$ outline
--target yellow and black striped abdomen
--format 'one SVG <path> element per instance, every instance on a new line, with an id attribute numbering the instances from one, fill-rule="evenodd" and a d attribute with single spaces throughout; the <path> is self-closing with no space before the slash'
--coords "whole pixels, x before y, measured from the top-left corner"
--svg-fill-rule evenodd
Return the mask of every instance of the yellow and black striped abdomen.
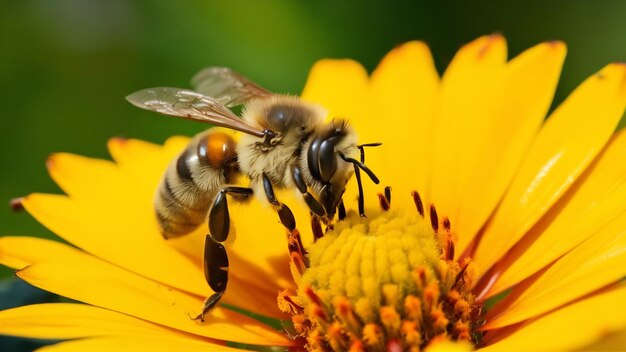
<path id="1" fill-rule="evenodd" d="M 230 182 L 230 178 L 237 169 L 236 145 L 232 137 L 222 132 L 209 130 L 195 136 L 184 151 L 170 163 L 165 174 L 162 179 L 155 198 L 155 212 L 164 238 L 172 238 L 188 234 L 205 221 L 208 211 L 217 192 Z"/>

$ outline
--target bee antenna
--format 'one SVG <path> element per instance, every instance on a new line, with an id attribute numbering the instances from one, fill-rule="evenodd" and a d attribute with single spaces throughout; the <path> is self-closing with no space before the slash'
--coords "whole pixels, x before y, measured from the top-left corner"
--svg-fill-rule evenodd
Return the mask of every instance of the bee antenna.
<path id="1" fill-rule="evenodd" d="M 360 151 L 360 155 L 361 163 L 365 163 L 365 153 L 364 148 L 367 147 L 375 147 L 380 146 L 383 144 L 380 142 L 376 142 L 374 143 L 367 143 L 359 145 L 357 147 Z"/>
<path id="2" fill-rule="evenodd" d="M 374 172 L 361 162 L 353 158 L 347 157 L 343 154 L 344 153 L 338 152 L 339 155 L 344 161 L 352 163 L 354 166 L 359 168 L 365 172 L 376 185 L 380 182 L 378 178 L 374 173 L 372 173 Z"/>

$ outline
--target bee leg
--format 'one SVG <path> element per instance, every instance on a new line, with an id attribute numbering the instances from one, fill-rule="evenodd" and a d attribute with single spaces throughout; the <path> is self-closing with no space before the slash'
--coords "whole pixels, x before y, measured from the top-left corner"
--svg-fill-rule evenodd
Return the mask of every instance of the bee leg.
<path id="1" fill-rule="evenodd" d="M 224 246 L 218 242 L 209 234 L 205 237 L 204 266 L 205 277 L 210 287 L 215 292 L 205 300 L 203 309 L 200 314 L 195 317 L 194 320 L 204 321 L 204 316 L 215 307 L 225 292 L 228 280 L 228 274 L 229 264 L 227 254 Z"/>
<path id="2" fill-rule="evenodd" d="M 236 187 L 226 187 L 218 193 L 214 199 L 213 204 L 209 212 L 209 232 L 217 242 L 223 242 L 227 239 L 230 226 L 230 218 L 228 208 L 226 195 L 229 194 L 245 197 L 251 196 L 253 192 L 252 188 Z"/>
<path id="3" fill-rule="evenodd" d="M 323 206 L 314 197 L 311 193 L 308 192 L 306 184 L 304 181 L 300 168 L 297 165 L 292 168 L 292 177 L 294 182 L 298 189 L 303 195 L 305 202 L 312 212 L 317 216 L 322 217 L 326 215 L 326 212 Z"/>
<path id="4" fill-rule="evenodd" d="M 359 194 L 358 199 L 358 209 L 360 217 L 365 217 L 364 204 L 364 195 L 360 172 L 359 168 L 355 165 L 354 164 L 355 177 L 357 181 L 358 191 Z"/>
<path id="5" fill-rule="evenodd" d="M 271 181 L 267 175 L 263 172 L 263 186 L 268 200 L 276 209 L 278 213 L 281 223 L 292 233 L 296 228 L 296 223 L 295 218 L 291 210 L 284 204 L 280 202 L 276 199 Z"/>
<path id="6" fill-rule="evenodd" d="M 193 319 L 204 321 L 204 316 L 216 306 L 225 292 L 228 280 L 228 273 L 229 263 L 227 253 L 225 248 L 221 243 L 227 239 L 230 227 L 230 219 L 226 195 L 229 194 L 247 197 L 253 194 L 252 189 L 240 187 L 226 187 L 219 192 L 214 199 L 213 204 L 209 213 L 209 229 L 210 233 L 205 237 L 204 260 L 204 269 L 205 277 L 210 287 L 214 292 L 211 296 L 206 299 L 201 313 Z"/>
<path id="7" fill-rule="evenodd" d="M 345 218 L 347 214 L 346 215 L 346 210 L 343 201 L 343 199 L 340 199 L 338 206 L 338 219 L 339 221 L 343 221 Z"/>
<path id="8" fill-rule="evenodd" d="M 291 260 L 301 275 L 309 265 L 306 251 L 303 246 L 300 234 L 296 227 L 296 223 L 295 218 L 290 208 L 276 199 L 271 181 L 264 172 L 263 174 L 263 185 L 268 200 L 276 209 L 282 224 L 288 231 L 288 247 L 290 254 Z"/>

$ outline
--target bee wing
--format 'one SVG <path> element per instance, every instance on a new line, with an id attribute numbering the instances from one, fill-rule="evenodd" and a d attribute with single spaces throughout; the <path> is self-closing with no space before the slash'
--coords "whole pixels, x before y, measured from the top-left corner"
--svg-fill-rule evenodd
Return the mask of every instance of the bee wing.
<path id="1" fill-rule="evenodd" d="M 192 79 L 192 86 L 197 91 L 213 98 L 220 102 L 225 106 L 230 107 L 240 105 L 255 97 L 265 97 L 273 94 L 264 88 L 253 82 L 246 77 L 226 67 L 207 67 L 196 74 Z"/>
<path id="2" fill-rule="evenodd" d="M 127 96 L 126 99 L 132 104 L 143 109 L 157 112 L 165 115 L 178 117 L 211 124 L 236 130 L 259 137 L 265 136 L 263 130 L 246 123 L 227 108 L 220 101 L 193 91 L 179 88 L 161 87 L 140 90 Z"/>

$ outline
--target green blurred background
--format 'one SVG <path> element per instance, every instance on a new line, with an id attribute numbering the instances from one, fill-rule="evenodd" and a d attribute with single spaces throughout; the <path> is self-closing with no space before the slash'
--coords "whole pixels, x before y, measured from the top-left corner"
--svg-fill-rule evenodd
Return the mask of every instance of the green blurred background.
<path id="1" fill-rule="evenodd" d="M 158 142 L 173 134 L 193 135 L 205 126 L 166 118 L 134 108 L 124 100 L 124 96 L 138 89 L 161 85 L 186 87 L 191 76 L 203 66 L 220 65 L 232 67 L 274 91 L 298 93 L 303 86 L 309 67 L 318 59 L 326 57 L 349 57 L 361 61 L 370 71 L 389 49 L 405 41 L 419 38 L 429 43 L 441 71 L 460 46 L 480 35 L 499 32 L 507 36 L 511 56 L 543 40 L 560 39 L 568 43 L 569 51 L 556 99 L 558 103 L 582 80 L 610 61 L 626 61 L 626 1 L 521 1 L 513 4 L 506 2 L 403 2 L 337 1 L 193 1 L 40 0 L 38 1 L 0 1 L 0 96 L 2 100 L 0 164 L 0 210 L 0 235 L 53 235 L 24 213 L 12 213 L 8 206 L 9 199 L 33 192 L 60 192 L 47 175 L 44 164 L 50 152 L 65 151 L 96 157 L 107 158 L 106 141 L 113 136 L 126 136 Z M 1 268 L 0 277 L 10 275 L 10 270 Z"/>

